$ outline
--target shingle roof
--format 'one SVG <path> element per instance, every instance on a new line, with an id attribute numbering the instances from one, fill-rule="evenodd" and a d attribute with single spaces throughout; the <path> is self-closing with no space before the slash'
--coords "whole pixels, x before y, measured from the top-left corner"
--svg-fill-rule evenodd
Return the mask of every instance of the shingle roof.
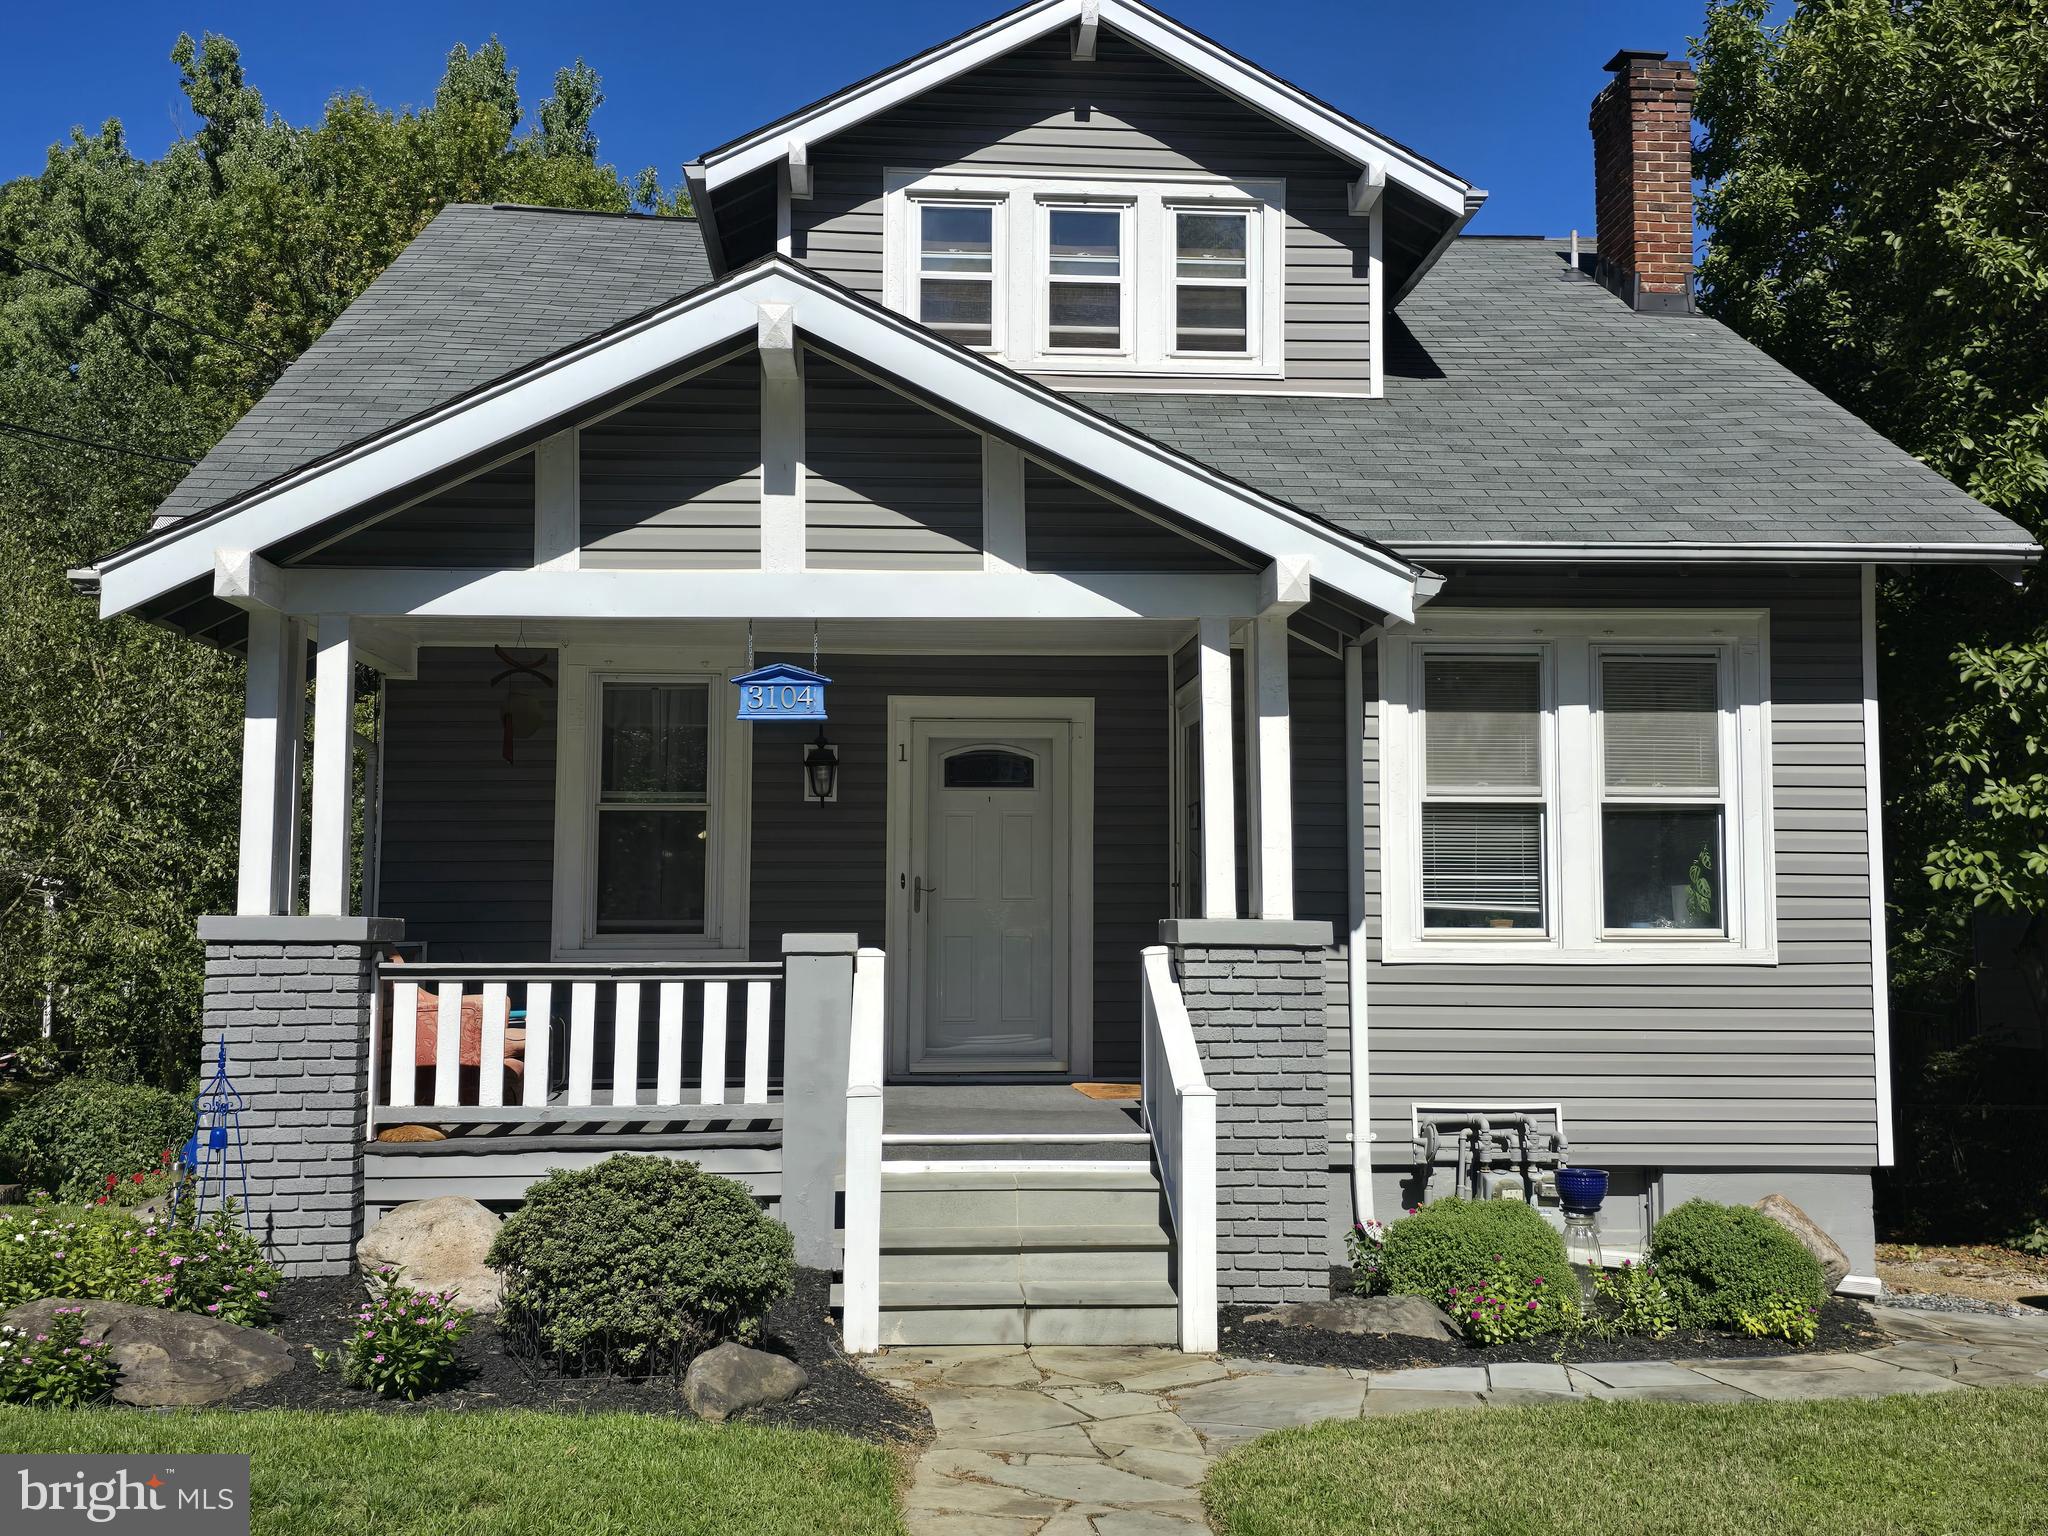
<path id="1" fill-rule="evenodd" d="M 158 508 L 160 522 L 204 511 L 706 283 L 712 276 L 699 229 L 693 220 L 596 215 L 506 206 L 459 205 L 445 209 L 225 435 Z"/>
<path id="2" fill-rule="evenodd" d="M 2028 544 L 2025 532 L 1936 474 L 1722 325 L 1704 318 L 1642 315 L 1572 267 L 1561 241 L 1461 239 L 1404 303 L 1391 325 L 1385 398 L 1375 400 L 1131 393 L 1088 393 L 1087 404 L 1270 494 L 1411 554 L 1476 544 Z"/>

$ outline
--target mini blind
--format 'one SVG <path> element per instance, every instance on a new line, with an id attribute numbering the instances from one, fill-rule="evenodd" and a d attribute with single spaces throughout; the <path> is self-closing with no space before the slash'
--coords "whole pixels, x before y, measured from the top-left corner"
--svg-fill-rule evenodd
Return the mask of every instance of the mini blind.
<path id="1" fill-rule="evenodd" d="M 1610 790 L 1718 795 L 1720 791 L 1718 661 L 1712 656 L 1609 655 L 1601 659 L 1601 701 L 1605 783 Z"/>
<path id="2" fill-rule="evenodd" d="M 1425 909 L 1450 909 L 1480 912 L 1542 912 L 1542 808 L 1533 805 L 1489 806 L 1458 804 L 1427 804 L 1422 808 L 1423 898 Z"/>
<path id="3" fill-rule="evenodd" d="M 1539 658 L 1532 655 L 1431 654 L 1424 659 L 1423 713 L 1426 788 L 1432 792 L 1488 790 L 1535 794 L 1542 792 L 1541 753 L 1541 683 Z"/>

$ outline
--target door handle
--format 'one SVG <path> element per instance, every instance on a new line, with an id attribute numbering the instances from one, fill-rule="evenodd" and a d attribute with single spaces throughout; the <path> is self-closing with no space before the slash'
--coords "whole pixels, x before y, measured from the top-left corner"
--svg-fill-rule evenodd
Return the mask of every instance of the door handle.
<path id="1" fill-rule="evenodd" d="M 937 894 L 938 887 L 926 885 L 920 876 L 913 879 L 913 913 L 920 913 L 922 909 L 922 898 L 925 893 Z"/>

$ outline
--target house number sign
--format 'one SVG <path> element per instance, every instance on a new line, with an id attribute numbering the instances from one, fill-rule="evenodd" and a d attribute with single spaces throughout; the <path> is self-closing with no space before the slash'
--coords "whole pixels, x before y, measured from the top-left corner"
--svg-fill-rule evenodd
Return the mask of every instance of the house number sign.
<path id="1" fill-rule="evenodd" d="M 778 720 L 821 721 L 827 719 L 826 694 L 830 679 L 810 670 L 786 663 L 776 663 L 747 672 L 731 680 L 739 690 L 737 719 L 741 721 Z"/>

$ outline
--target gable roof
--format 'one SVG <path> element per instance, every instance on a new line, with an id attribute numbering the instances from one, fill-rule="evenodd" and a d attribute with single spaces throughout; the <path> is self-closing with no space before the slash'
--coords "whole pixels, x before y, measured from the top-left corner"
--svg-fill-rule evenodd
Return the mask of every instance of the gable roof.
<path id="1" fill-rule="evenodd" d="M 442 211 L 214 446 L 158 508 L 158 523 L 206 511 L 326 455 L 710 281 L 711 270 L 695 220 L 594 214 L 503 205 L 453 205 Z"/>
<path id="2" fill-rule="evenodd" d="M 1470 237 L 1456 242 L 1390 326 L 1386 395 L 1380 399 L 1106 392 L 1083 395 L 1091 406 L 1253 485 L 1419 559 L 1624 555 L 1882 559 L 2007 561 L 2036 553 L 2027 532 L 1931 470 L 1764 353 L 1712 319 L 1637 313 L 1571 264 L 1563 241 Z"/>
<path id="3" fill-rule="evenodd" d="M 773 324 L 793 322 L 797 333 L 916 394 L 943 401 L 958 414 L 1104 485 L 1171 508 L 1175 515 L 1291 568 L 1305 568 L 1334 589 L 1400 619 L 1413 616 L 1418 569 L 1368 539 L 1245 485 L 781 257 L 772 256 L 279 476 L 212 510 L 160 524 L 150 535 L 96 563 L 103 614 L 125 612 L 213 574 L 216 548 L 261 552 L 502 446 L 569 423 L 578 411 L 715 348 L 753 340 Z"/>

